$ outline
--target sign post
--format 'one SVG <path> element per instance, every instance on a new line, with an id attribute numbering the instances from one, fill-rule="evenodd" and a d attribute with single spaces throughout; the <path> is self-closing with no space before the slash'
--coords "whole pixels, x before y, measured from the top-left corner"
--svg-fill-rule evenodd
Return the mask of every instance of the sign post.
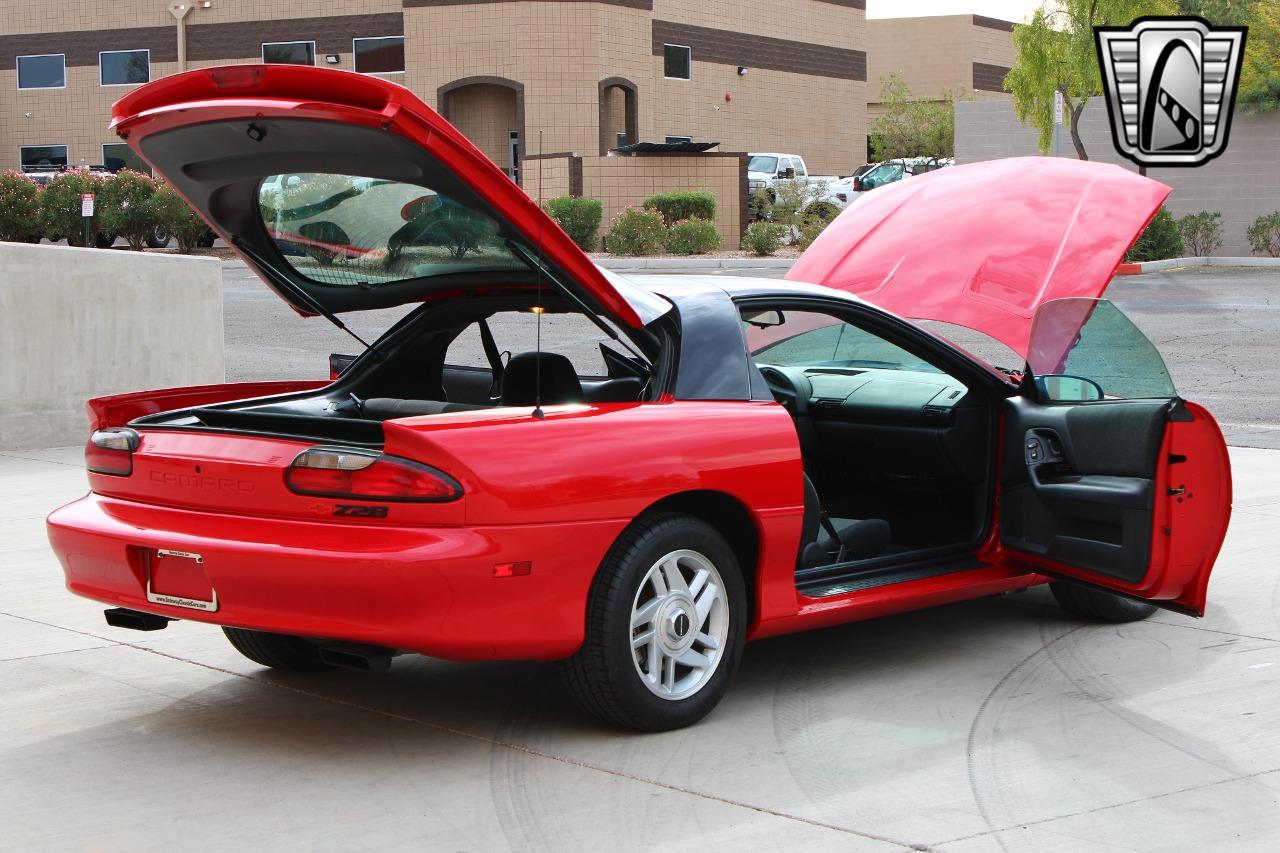
<path id="1" fill-rule="evenodd" d="M 86 247 L 91 247 L 94 245 L 91 232 L 91 225 L 94 214 L 95 201 L 95 197 L 93 193 L 83 193 L 81 199 L 81 215 L 83 220 L 85 243 Z"/>
<path id="2" fill-rule="evenodd" d="M 1064 103 L 1064 97 L 1061 91 L 1055 91 L 1054 108 L 1054 118 L 1055 122 L 1054 131 L 1054 157 L 1058 156 L 1059 152 L 1059 144 L 1060 128 L 1063 123 Z"/>

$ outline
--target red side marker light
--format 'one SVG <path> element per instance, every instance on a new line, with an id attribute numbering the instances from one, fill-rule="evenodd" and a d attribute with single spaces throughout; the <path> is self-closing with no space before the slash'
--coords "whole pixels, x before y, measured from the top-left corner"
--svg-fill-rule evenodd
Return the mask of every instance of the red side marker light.
<path id="1" fill-rule="evenodd" d="M 499 564 L 494 565 L 493 574 L 493 578 L 503 578 L 529 575 L 531 572 L 531 561 L 519 561 Z"/>

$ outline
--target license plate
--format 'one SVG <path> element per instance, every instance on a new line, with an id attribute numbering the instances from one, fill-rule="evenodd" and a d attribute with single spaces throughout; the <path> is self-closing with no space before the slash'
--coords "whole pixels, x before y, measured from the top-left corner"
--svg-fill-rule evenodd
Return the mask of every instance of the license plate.
<path id="1" fill-rule="evenodd" d="M 154 603 L 212 612 L 218 610 L 217 595 L 206 575 L 203 557 L 199 554 L 168 549 L 158 549 L 147 552 L 147 600 Z"/>

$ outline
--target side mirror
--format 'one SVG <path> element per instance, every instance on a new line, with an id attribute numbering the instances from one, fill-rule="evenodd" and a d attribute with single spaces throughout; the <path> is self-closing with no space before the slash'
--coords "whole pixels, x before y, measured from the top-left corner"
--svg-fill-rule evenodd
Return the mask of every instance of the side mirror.
<path id="1" fill-rule="evenodd" d="M 794 168 L 787 168 L 780 171 L 779 176 L 781 179 L 791 180 L 795 178 L 795 172 Z"/>
<path id="2" fill-rule="evenodd" d="M 1066 375 L 1035 376 L 1035 384 L 1040 400 L 1048 402 L 1089 402 L 1102 400 L 1104 396 L 1102 388 L 1094 381 L 1081 377 Z"/>
<path id="3" fill-rule="evenodd" d="M 781 325 L 785 322 L 785 316 L 781 310 L 767 310 L 742 315 L 743 321 L 754 327 L 763 329 Z"/>

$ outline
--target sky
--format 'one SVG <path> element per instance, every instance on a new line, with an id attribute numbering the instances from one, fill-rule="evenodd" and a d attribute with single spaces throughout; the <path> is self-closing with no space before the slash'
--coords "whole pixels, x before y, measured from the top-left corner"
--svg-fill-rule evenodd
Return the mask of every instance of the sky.
<path id="1" fill-rule="evenodd" d="M 910 17 L 931 15 L 976 14 L 1022 23 L 1043 0 L 867 0 L 867 18 Z"/>

